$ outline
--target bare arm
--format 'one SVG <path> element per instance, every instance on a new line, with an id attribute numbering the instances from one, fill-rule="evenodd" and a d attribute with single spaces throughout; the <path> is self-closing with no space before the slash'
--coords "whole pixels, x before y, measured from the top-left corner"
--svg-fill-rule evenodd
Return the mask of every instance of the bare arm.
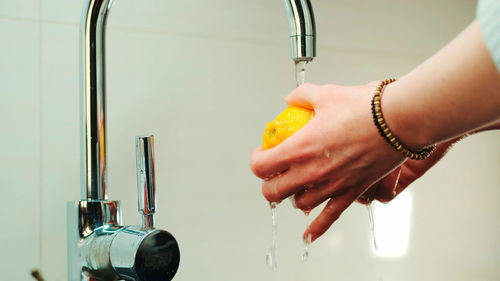
<path id="1" fill-rule="evenodd" d="M 313 241 L 324 233 L 338 218 L 347 207 L 378 182 L 387 189 L 375 193 L 375 197 L 389 200 L 414 180 L 423 174 L 443 156 L 455 139 L 472 132 L 500 127 L 500 76 L 485 46 L 478 23 L 474 21 L 463 33 L 435 55 L 396 82 L 387 86 L 382 99 L 382 109 L 389 127 L 402 142 L 415 150 L 433 144 L 439 144 L 434 155 L 423 162 L 409 161 L 381 138 L 373 122 L 370 107 L 370 102 L 377 83 L 371 83 L 363 86 L 347 87 L 332 85 L 321 86 L 306 84 L 293 91 L 286 99 L 288 104 L 314 108 L 316 115 L 308 124 L 281 144 L 269 150 L 256 149 L 252 155 L 251 168 L 257 176 L 265 179 L 261 190 L 268 201 L 278 202 L 294 194 L 297 208 L 308 211 L 327 201 L 326 206 L 305 232 L 304 236 L 311 235 Z M 399 187 L 393 183 L 400 173 L 403 181 Z"/>
<path id="2" fill-rule="evenodd" d="M 500 75 L 485 45 L 478 22 L 474 21 L 467 29 L 435 55 L 396 82 L 388 86 L 385 91 L 382 104 L 384 113 L 390 128 L 406 145 L 415 149 L 442 142 L 499 122 L 500 116 Z"/>
<path id="3" fill-rule="evenodd" d="M 474 21 L 466 30 L 435 55 L 398 81 L 388 86 L 384 94 L 383 107 L 385 115 L 391 129 L 408 146 L 416 150 L 432 144 L 439 143 L 434 153 L 430 158 L 423 161 L 408 160 L 400 167 L 375 184 L 357 200 L 363 203 L 368 203 L 374 199 L 385 202 L 390 201 L 414 181 L 420 177 L 443 157 L 453 144 L 468 134 L 478 133 L 483 131 L 500 129 L 500 76 L 485 45 L 478 22 Z"/>

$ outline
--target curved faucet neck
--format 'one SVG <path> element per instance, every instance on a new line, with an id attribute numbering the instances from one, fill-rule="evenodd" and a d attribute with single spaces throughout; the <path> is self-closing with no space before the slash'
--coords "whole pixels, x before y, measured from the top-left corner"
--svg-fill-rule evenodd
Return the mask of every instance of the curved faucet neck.
<path id="1" fill-rule="evenodd" d="M 289 25 L 289 34 L 291 42 L 291 57 L 295 62 L 302 61 L 311 61 L 316 55 L 316 31 L 314 14 L 310 0 L 283 0 L 287 13 Z"/>
<path id="2" fill-rule="evenodd" d="M 81 85 L 81 116 L 82 120 L 81 153 L 81 196 L 83 200 L 107 200 L 106 179 L 106 150 L 105 137 L 106 133 L 105 112 L 105 28 L 107 16 L 113 0 L 86 0 L 82 16 L 80 30 L 81 41 L 80 44 Z"/>

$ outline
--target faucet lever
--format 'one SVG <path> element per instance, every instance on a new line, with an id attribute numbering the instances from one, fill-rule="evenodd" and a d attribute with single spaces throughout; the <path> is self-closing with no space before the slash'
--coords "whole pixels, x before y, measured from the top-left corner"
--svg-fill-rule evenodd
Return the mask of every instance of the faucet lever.
<path id="1" fill-rule="evenodd" d="M 136 136 L 136 161 L 137 177 L 138 199 L 138 210 L 143 219 L 142 227 L 145 229 L 152 229 L 154 226 L 153 216 L 156 208 L 155 195 L 155 179 L 154 156 L 154 135 L 143 135 L 141 136 Z"/>

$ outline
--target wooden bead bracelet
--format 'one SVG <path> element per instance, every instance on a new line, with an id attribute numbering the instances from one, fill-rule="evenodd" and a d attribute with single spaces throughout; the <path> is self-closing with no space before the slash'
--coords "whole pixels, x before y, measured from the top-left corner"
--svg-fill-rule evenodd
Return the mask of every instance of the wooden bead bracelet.
<path id="1" fill-rule="evenodd" d="M 390 130 L 386 122 L 382 113 L 381 106 L 381 97 L 384 89 L 387 85 L 396 81 L 396 78 L 390 78 L 380 82 L 377 87 L 374 94 L 373 98 L 371 102 L 371 106 L 373 117 L 374 122 L 381 136 L 392 146 L 398 151 L 402 153 L 404 156 L 414 160 L 422 160 L 427 158 L 431 155 L 435 148 L 435 146 L 431 146 L 423 149 L 419 151 L 413 151 L 405 146 L 401 142 Z"/>

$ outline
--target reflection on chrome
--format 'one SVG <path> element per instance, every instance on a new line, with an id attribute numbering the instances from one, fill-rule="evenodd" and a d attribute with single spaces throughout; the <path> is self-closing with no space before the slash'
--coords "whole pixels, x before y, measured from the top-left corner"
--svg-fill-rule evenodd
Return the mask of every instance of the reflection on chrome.
<path id="1" fill-rule="evenodd" d="M 311 61 L 316 55 L 316 31 L 314 14 L 310 0 L 283 0 L 286 9 L 289 25 L 289 34 L 291 45 L 291 57 L 295 62 L 302 61 Z"/>

